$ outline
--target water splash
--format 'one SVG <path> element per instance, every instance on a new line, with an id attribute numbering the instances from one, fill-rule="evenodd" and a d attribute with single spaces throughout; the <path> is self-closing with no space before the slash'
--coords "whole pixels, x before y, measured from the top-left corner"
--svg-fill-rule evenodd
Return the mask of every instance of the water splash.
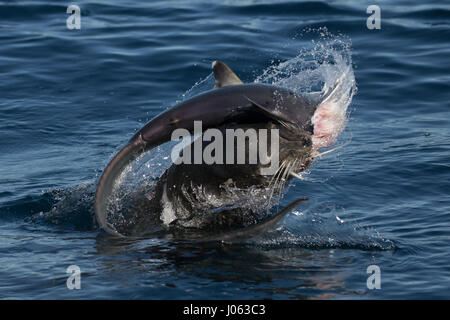
<path id="1" fill-rule="evenodd" d="M 245 245 L 254 245 L 266 248 L 293 247 L 300 247 L 312 249 L 335 248 L 343 249 L 378 250 L 394 250 L 398 249 L 397 245 L 391 240 L 385 238 L 374 229 L 361 226 L 351 221 L 347 221 L 339 216 L 342 212 L 334 208 L 313 208 L 312 210 L 298 211 L 293 211 L 283 222 L 278 228 L 251 240 L 247 241 Z"/>
<path id="2" fill-rule="evenodd" d="M 37 212 L 26 218 L 27 221 L 31 221 L 37 223 L 49 223 L 53 225 L 57 225 L 63 228 L 72 229 L 83 231 L 87 230 L 91 230 L 95 228 L 94 217 L 94 207 L 95 183 L 87 183 L 72 187 L 63 189 L 57 189 L 46 191 L 40 198 L 45 199 L 50 208 L 49 210 Z"/>
<path id="3" fill-rule="evenodd" d="M 288 88 L 301 95 L 316 96 L 323 100 L 320 104 L 312 119 L 314 127 L 313 146 L 317 155 L 319 149 L 333 145 L 344 129 L 347 122 L 348 114 L 347 110 L 357 89 L 352 66 L 351 51 L 351 40 L 342 35 L 335 36 L 325 28 L 315 30 L 307 29 L 306 33 L 318 33 L 318 38 L 311 41 L 310 46 L 299 50 L 297 55 L 291 59 L 271 66 L 256 78 L 255 82 L 265 83 Z"/>
<path id="4" fill-rule="evenodd" d="M 328 92 L 328 97 L 313 120 L 317 131 L 316 142 L 316 150 L 334 143 L 339 133 L 344 129 L 348 115 L 347 109 L 356 91 L 356 87 L 351 58 L 351 42 L 344 37 L 331 34 L 324 28 L 315 31 L 319 33 L 318 39 L 311 41 L 310 46 L 299 50 L 295 57 L 279 63 L 273 63 L 254 79 L 256 83 L 265 83 L 285 87 L 299 94 L 325 96 Z M 327 247 L 342 247 L 390 249 L 394 246 L 391 242 L 378 236 L 376 232 L 364 231 L 352 224 L 344 221 L 336 213 L 327 218 L 320 217 L 317 212 L 312 211 L 304 213 L 296 211 L 287 217 L 286 222 L 280 228 L 249 242 L 264 246 L 297 246 L 314 248 Z M 138 159 L 125 170 L 117 182 L 112 201 L 109 208 L 112 224 L 122 228 L 133 221 L 133 215 L 127 215 L 124 209 L 130 201 L 140 196 L 152 197 L 151 190 L 158 178 L 170 165 L 167 155 L 171 145 L 164 145 L 145 154 Z M 92 213 L 93 191 L 90 186 L 83 196 L 83 190 L 71 189 L 58 200 L 50 212 L 33 216 L 37 218 L 52 221 L 74 211 L 70 206 Z M 214 77 L 210 74 L 184 93 L 177 103 L 213 88 L 214 84 Z M 307 181 L 314 183 L 325 183 L 308 177 L 309 171 L 304 173 Z M 327 123 L 330 114 L 339 120 L 335 123 Z M 256 201 L 247 206 L 259 206 L 260 202 Z M 327 134 L 327 130 L 332 131 L 334 135 Z M 239 193 L 240 189 L 230 192 Z M 231 203 L 223 203 L 224 207 Z"/>

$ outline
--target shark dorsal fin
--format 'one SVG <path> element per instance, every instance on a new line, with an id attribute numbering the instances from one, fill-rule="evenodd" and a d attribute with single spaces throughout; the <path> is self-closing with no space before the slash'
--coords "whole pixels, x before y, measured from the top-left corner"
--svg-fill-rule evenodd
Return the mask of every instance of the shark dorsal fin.
<path id="1" fill-rule="evenodd" d="M 218 88 L 226 86 L 233 85 L 241 84 L 243 83 L 237 76 L 227 65 L 222 62 L 218 61 L 214 61 L 212 64 L 212 67 L 215 79 L 215 88 Z"/>

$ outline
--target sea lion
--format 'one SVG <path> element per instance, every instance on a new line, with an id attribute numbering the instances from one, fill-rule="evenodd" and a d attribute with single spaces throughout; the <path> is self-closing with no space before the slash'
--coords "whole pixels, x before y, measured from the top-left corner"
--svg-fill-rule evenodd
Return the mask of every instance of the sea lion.
<path id="1" fill-rule="evenodd" d="M 241 236 L 260 232 L 280 219 L 287 212 L 286 208 L 262 223 L 260 212 L 268 210 L 275 189 L 281 189 L 290 178 L 296 176 L 310 165 L 314 157 L 314 132 L 317 113 L 335 91 L 335 87 L 319 93 L 299 95 L 285 88 L 263 84 L 244 84 L 228 66 L 216 60 L 213 64 L 216 88 L 183 102 L 152 120 L 133 136 L 129 143 L 113 158 L 104 171 L 98 183 L 95 202 L 96 220 L 107 233 L 120 236 L 144 236 L 161 233 L 182 237 L 194 229 L 204 239 L 231 239 L 233 234 Z M 164 172 L 156 185 L 151 198 L 142 197 L 139 201 L 129 204 L 124 215 L 132 218 L 133 225 L 114 226 L 108 219 L 108 205 L 117 179 L 124 169 L 141 154 L 170 140 L 175 129 L 184 129 L 193 133 L 196 120 L 201 122 L 204 130 L 214 128 L 222 132 L 232 129 L 257 129 L 257 141 L 262 140 L 260 129 L 272 130 L 276 128 L 279 150 L 271 150 L 268 154 L 271 159 L 276 155 L 280 165 L 276 171 L 269 175 L 260 173 L 265 166 L 262 162 L 241 164 L 234 163 L 210 164 L 174 164 Z M 248 143 L 244 146 L 245 157 L 250 157 L 251 149 Z M 300 198 L 286 207 L 289 208 L 305 200 Z M 201 150 L 205 149 L 210 143 L 202 143 Z M 223 149 L 224 157 L 231 149 Z M 321 131 L 322 137 L 327 134 L 322 127 Z"/>

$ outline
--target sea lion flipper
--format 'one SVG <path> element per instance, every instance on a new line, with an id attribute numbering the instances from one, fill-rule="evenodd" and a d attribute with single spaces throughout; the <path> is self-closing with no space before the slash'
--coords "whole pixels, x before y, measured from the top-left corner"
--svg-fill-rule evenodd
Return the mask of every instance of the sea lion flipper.
<path id="1" fill-rule="evenodd" d="M 215 88 L 218 88 L 231 85 L 243 84 L 243 83 L 233 71 L 224 63 L 220 61 L 215 61 L 212 63 L 212 67 L 215 79 Z"/>
<path id="2" fill-rule="evenodd" d="M 205 241 L 216 241 L 233 242 L 247 238 L 250 238 L 258 234 L 260 234 L 277 224 L 287 213 L 293 209 L 298 205 L 308 200 L 308 198 L 301 198 L 295 200 L 289 204 L 280 211 L 273 216 L 259 224 L 253 225 L 246 228 L 233 231 L 216 236 L 201 240 Z"/>

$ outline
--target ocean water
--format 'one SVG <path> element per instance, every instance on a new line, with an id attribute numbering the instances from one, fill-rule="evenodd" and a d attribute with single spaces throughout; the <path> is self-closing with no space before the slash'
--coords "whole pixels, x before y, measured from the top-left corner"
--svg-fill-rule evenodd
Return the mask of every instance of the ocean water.
<path id="1" fill-rule="evenodd" d="M 149 1 L 75 1 L 81 9 L 81 30 L 67 30 L 66 1 L 1 1 L 0 7 L 0 298 L 44 299 L 449 299 L 450 279 L 450 44 L 450 5 L 439 1 L 305 1 Z M 302 91 L 319 77 L 339 76 L 339 66 L 319 67 L 324 58 L 335 55 L 345 57 L 352 70 L 356 92 L 348 108 L 347 125 L 336 143 L 337 149 L 322 156 L 306 173 L 303 180 L 292 181 L 280 203 L 285 205 L 302 196 L 310 199 L 291 212 L 272 231 L 243 243 L 200 243 L 162 239 L 128 240 L 107 236 L 93 221 L 93 197 L 96 181 L 109 160 L 147 121 L 182 100 L 212 87 L 211 61 L 223 60 L 246 82 L 279 83 Z M 381 30 L 367 29 L 367 6 L 374 4 L 381 8 Z M 81 271 L 81 289 L 67 289 L 68 267 L 75 264 Z M 368 289 L 369 265 L 380 269 L 380 289 Z M 164 159 L 164 149 L 157 155 Z"/>

